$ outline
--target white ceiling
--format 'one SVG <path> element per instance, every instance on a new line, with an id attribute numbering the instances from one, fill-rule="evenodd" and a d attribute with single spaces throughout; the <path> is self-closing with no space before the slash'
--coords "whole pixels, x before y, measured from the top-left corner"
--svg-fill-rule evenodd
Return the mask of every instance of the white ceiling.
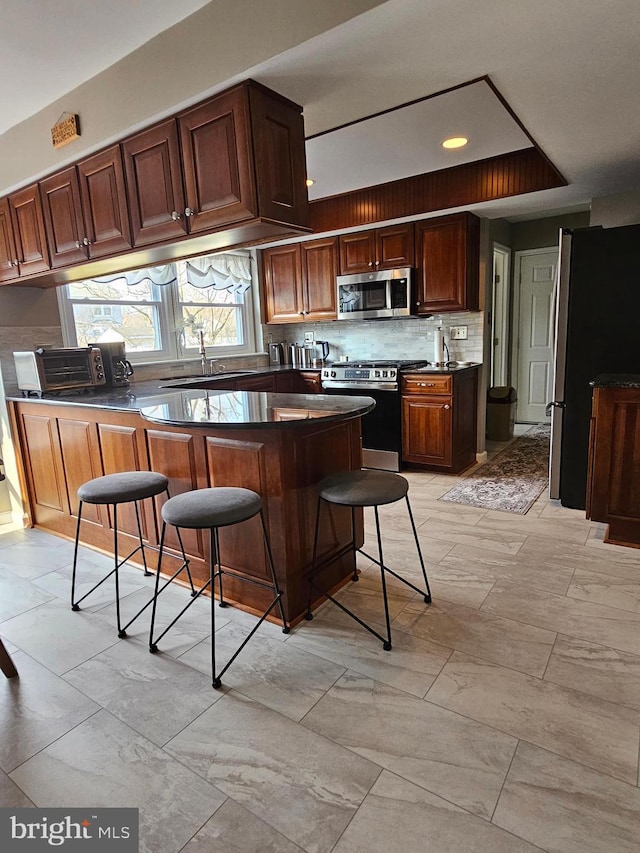
<path id="1" fill-rule="evenodd" d="M 567 187 L 494 202 L 480 208 L 485 215 L 517 218 L 587 207 L 591 197 L 640 188 L 640 60 L 640 6 L 638 0 L 388 0 L 384 4 L 245 73 L 303 105 L 307 135 L 314 135 L 489 74 L 491 79 L 543 151 L 570 183 Z M 204 4 L 207 0 L 103 0 L 99 3 L 0 0 L 0 78 L 13 84 L 0 90 L 0 131 L 28 116 Z M 521 132 L 484 83 L 424 102 L 423 109 L 395 114 L 318 137 L 308 143 L 309 172 L 317 181 L 311 193 L 319 197 L 463 161 L 446 158 L 438 145 L 449 127 L 470 137 L 470 146 L 454 158 L 477 159 L 521 147 Z"/>
<path id="2" fill-rule="evenodd" d="M 0 134 L 22 121 L 113 64 L 155 36 L 207 4 L 207 0 L 98 0 L 0 0 L 0 79 L 4 82 L 0 89 Z"/>
<path id="3" fill-rule="evenodd" d="M 481 80 L 448 92 L 309 139 L 306 146 L 308 175 L 316 181 L 309 191 L 309 199 L 315 199 L 491 157 L 496 155 L 531 147 L 531 141 L 507 110 L 486 81 Z M 469 141 L 465 148 L 445 151 L 441 141 L 453 136 L 466 136 Z"/>

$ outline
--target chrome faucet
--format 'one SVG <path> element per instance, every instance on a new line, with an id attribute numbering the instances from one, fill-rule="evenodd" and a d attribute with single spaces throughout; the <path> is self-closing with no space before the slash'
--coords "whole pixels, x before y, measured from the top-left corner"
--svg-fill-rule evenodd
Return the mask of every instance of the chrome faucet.
<path id="1" fill-rule="evenodd" d="M 209 370 L 204 339 L 204 332 L 200 329 L 199 334 L 200 342 L 199 351 L 201 359 L 202 373 L 203 377 L 209 374 Z"/>

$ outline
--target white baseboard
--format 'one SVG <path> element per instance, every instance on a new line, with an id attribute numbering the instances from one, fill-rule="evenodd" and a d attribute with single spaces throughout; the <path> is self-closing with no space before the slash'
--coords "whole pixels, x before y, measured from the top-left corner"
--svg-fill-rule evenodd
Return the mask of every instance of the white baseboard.
<path id="1" fill-rule="evenodd" d="M 0 512 L 0 525 L 10 525 L 19 529 L 24 529 L 27 525 L 27 518 L 22 512 L 7 510 L 9 511 Z"/>
<path id="2" fill-rule="evenodd" d="M 487 461 L 488 457 L 487 451 L 482 451 L 484 452 L 480 452 L 476 453 L 476 461 L 478 464 L 483 463 Z"/>

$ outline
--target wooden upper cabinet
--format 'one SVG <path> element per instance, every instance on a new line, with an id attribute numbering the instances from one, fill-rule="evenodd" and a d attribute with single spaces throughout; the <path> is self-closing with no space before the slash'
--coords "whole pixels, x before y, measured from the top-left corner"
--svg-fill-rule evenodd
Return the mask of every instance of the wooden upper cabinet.
<path id="1" fill-rule="evenodd" d="M 375 230 L 376 254 L 376 266 L 380 269 L 395 269 L 414 266 L 415 259 L 414 238 L 414 225 L 413 222 Z"/>
<path id="2" fill-rule="evenodd" d="M 7 282 L 18 277 L 19 273 L 16 250 L 13 235 L 8 199 L 4 198 L 0 200 L 0 282 Z"/>
<path id="3" fill-rule="evenodd" d="M 386 269 L 393 269 L 414 266 L 414 223 L 404 224 L 343 235 L 339 237 L 340 251 L 340 274 L 344 275 Z"/>
<path id="4" fill-rule="evenodd" d="M 337 293 L 336 288 L 336 281 L 338 262 L 338 241 L 336 237 L 300 242 L 302 283 L 302 308 L 305 321 L 312 321 L 335 320 L 337 315 L 336 302 Z"/>
<path id="5" fill-rule="evenodd" d="M 341 235 L 339 239 L 340 265 L 340 274 L 345 275 L 375 270 L 375 241 L 374 230 Z"/>
<path id="6" fill-rule="evenodd" d="M 300 322 L 303 318 L 302 309 L 302 282 L 301 259 L 299 244 L 274 247 L 262 251 L 262 272 L 265 318 L 266 322 L 273 323 Z"/>
<path id="7" fill-rule="evenodd" d="M 471 213 L 461 213 L 416 223 L 417 264 L 414 311 L 419 314 L 425 314 L 479 309 L 479 219 Z"/>
<path id="8" fill-rule="evenodd" d="M 16 256 L 20 276 L 43 272 L 50 269 L 49 258 L 41 202 L 37 183 L 10 195 L 8 200 L 9 204 Z"/>
<path id="9" fill-rule="evenodd" d="M 88 257 L 88 238 L 86 237 L 77 170 L 75 166 L 72 166 L 40 182 L 40 190 L 45 226 L 48 239 L 52 268 L 57 268 L 71 264 L 86 261 Z"/>
<path id="10" fill-rule="evenodd" d="M 338 257 L 337 238 L 332 237 L 271 248 L 262 251 L 262 267 L 265 319 L 269 323 L 277 323 L 336 320 L 336 278 Z"/>
<path id="11" fill-rule="evenodd" d="M 249 108 L 246 87 L 238 87 L 178 116 L 186 195 L 186 215 L 189 220 L 189 231 L 194 234 L 215 229 L 256 216 L 256 196 L 251 148 Z"/>
<path id="12" fill-rule="evenodd" d="M 88 249 L 88 257 L 92 259 L 124 251 L 132 247 L 121 150 L 119 145 L 115 145 L 78 163 L 79 184 Z"/>
<path id="13" fill-rule="evenodd" d="M 136 247 L 183 237 L 187 233 L 189 220 L 185 215 L 185 201 L 177 125 L 175 119 L 171 118 L 126 140 L 121 144 L 126 178 L 133 242 Z"/>
<path id="14" fill-rule="evenodd" d="M 261 217 L 283 222 L 307 226 L 309 218 L 306 179 L 304 124 L 300 108 L 257 85 L 251 85 L 249 89 L 254 155 L 257 176 L 258 209 Z"/>

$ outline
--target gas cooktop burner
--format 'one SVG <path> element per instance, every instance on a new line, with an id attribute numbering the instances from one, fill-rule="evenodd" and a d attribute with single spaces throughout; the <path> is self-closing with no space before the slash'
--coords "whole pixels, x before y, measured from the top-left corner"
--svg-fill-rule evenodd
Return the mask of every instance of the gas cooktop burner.
<path id="1" fill-rule="evenodd" d="M 431 363 L 426 360 L 387 360 L 376 359 L 372 360 L 362 360 L 343 362 L 335 362 L 330 366 L 334 367 L 338 366 L 344 368 L 385 368 L 414 369 L 427 366 Z"/>

